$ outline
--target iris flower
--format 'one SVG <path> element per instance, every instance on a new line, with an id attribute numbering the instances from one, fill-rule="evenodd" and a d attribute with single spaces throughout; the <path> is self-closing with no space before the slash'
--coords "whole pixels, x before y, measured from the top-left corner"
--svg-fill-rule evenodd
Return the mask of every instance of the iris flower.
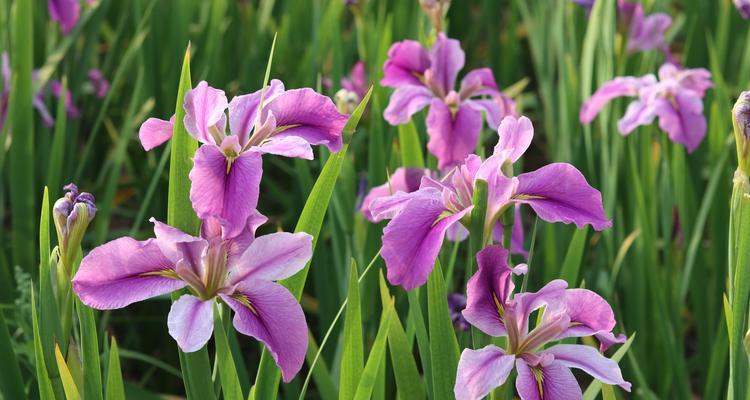
<path id="1" fill-rule="evenodd" d="M 262 110 L 260 110 L 261 90 L 245 95 L 235 96 L 230 103 L 222 90 L 212 88 L 203 80 L 185 95 L 184 107 L 186 113 L 184 119 L 186 131 L 202 144 L 194 156 L 194 165 L 189 175 L 192 183 L 189 197 L 199 218 L 217 217 L 229 236 L 234 236 L 244 228 L 244 222 L 257 206 L 262 173 L 262 154 L 267 153 L 307 159 L 313 159 L 311 144 L 323 144 L 333 151 L 338 151 L 342 145 L 341 133 L 348 117 L 338 112 L 332 101 L 308 88 L 285 90 L 282 81 L 273 80 L 266 89 Z M 172 122 L 149 117 L 140 128 L 139 135 L 143 147 L 148 150 L 168 140 L 172 134 Z M 229 133 L 225 132 L 228 121 Z M 228 108 L 228 119 L 225 112 Z"/>
<path id="2" fill-rule="evenodd" d="M 426 123 L 429 136 L 428 149 L 438 160 L 438 168 L 443 170 L 461 163 L 476 147 L 483 124 L 483 112 L 490 127 L 495 130 L 504 116 L 515 114 L 515 103 L 501 93 L 489 68 L 471 70 L 462 80 L 459 91 L 455 91 L 455 83 L 459 72 L 464 66 L 465 56 L 459 42 L 440 33 L 429 53 L 418 41 L 407 40 L 393 44 L 389 50 L 387 59 L 383 67 L 384 76 L 380 83 L 384 86 L 395 88 L 383 116 L 392 126 L 407 123 L 415 113 L 428 106 L 429 110 Z"/>
<path id="3" fill-rule="evenodd" d="M 349 76 L 341 79 L 341 86 L 342 88 L 354 93 L 358 96 L 358 101 L 364 98 L 369 88 L 368 79 L 364 63 L 362 61 L 358 61 L 353 67 Z"/>
<path id="4" fill-rule="evenodd" d="M 619 386 L 630 392 L 631 384 L 623 379 L 617 363 L 605 357 L 593 347 L 576 344 L 556 344 L 550 347 L 545 345 L 566 338 L 593 336 L 601 333 L 610 334 L 616 323 L 609 303 L 593 292 L 585 289 L 567 289 L 567 282 L 555 279 L 537 292 L 512 294 L 514 287 L 511 275 L 525 273 L 525 265 L 511 269 L 507 264 L 507 253 L 501 246 L 490 246 L 477 254 L 478 270 L 467 283 L 467 308 L 462 312 L 468 322 L 492 337 L 507 336 L 507 346 L 504 350 L 492 344 L 478 350 L 464 349 L 458 365 L 454 392 L 457 400 L 480 399 L 505 382 L 514 368 L 517 372 L 515 386 L 521 400 L 566 400 L 583 398 L 581 389 L 570 368 L 576 368 L 607 384 Z M 542 308 L 540 322 L 530 331 L 529 321 L 532 313 Z"/>
<path id="5" fill-rule="evenodd" d="M 65 34 L 70 33 L 75 26 L 80 16 L 80 0 L 48 0 L 48 9 L 51 19 L 59 23 L 62 31 Z"/>
<path id="6" fill-rule="evenodd" d="M 204 220 L 200 237 L 195 237 L 153 219 L 155 238 L 141 242 L 129 237 L 119 238 L 94 249 L 84 258 L 73 280 L 73 288 L 83 303 L 95 309 L 120 309 L 130 304 L 187 287 L 189 294 L 184 294 L 172 305 L 167 321 L 169 332 L 184 352 L 191 352 L 203 348 L 213 333 L 214 300 L 221 300 L 234 311 L 233 323 L 238 332 L 255 338 L 266 345 L 281 370 L 285 382 L 290 381 L 301 368 L 308 343 L 307 328 L 303 311 L 295 298 L 286 288 L 274 282 L 291 276 L 304 267 L 312 253 L 312 236 L 305 233 L 275 233 L 255 238 L 255 229 L 264 222 L 266 218 L 254 212 L 246 221 L 244 228 L 237 236 L 227 237 L 216 219 Z"/>
<path id="7" fill-rule="evenodd" d="M 585 124 L 590 123 L 607 103 L 615 98 L 624 96 L 637 97 L 628 107 L 626 113 L 618 122 L 618 130 L 623 135 L 628 135 L 638 126 L 651 124 L 657 116 L 659 120 L 659 127 L 666 132 L 671 140 L 686 147 L 689 152 L 694 151 L 702 141 L 707 128 L 702 99 L 707 89 L 712 88 L 711 73 L 704 68 L 690 69 L 681 69 L 671 64 L 663 64 L 659 70 L 659 80 L 652 73 L 641 77 L 618 77 L 611 81 L 604 83 L 582 106 L 580 112 L 580 121 Z"/>
<path id="8" fill-rule="evenodd" d="M 743 19 L 750 19 L 750 0 L 733 0 L 734 4 L 737 9 L 741 15 Z"/>
<path id="9" fill-rule="evenodd" d="M 589 223 L 597 230 L 602 230 L 612 225 L 605 215 L 600 192 L 589 185 L 583 175 L 574 166 L 564 163 L 554 163 L 516 177 L 505 176 L 502 170 L 505 164 L 517 161 L 528 147 L 533 136 L 533 126 L 526 116 L 518 119 L 509 116 L 503 120 L 498 130 L 499 140 L 491 157 L 484 161 L 477 155 L 469 155 L 461 165 L 456 167 L 440 180 L 423 177 L 419 189 L 411 193 L 397 192 L 390 196 L 378 198 L 371 203 L 371 213 L 376 220 L 391 219 L 382 234 L 382 256 L 386 263 L 388 280 L 395 285 L 400 285 L 407 290 L 423 285 L 432 269 L 447 232 L 455 224 L 462 224 L 465 231 L 470 225 L 470 213 L 473 208 L 472 199 L 476 181 L 480 179 L 486 181 L 488 186 L 487 212 L 484 227 L 487 232 L 491 231 L 504 211 L 512 206 L 523 204 L 529 205 L 541 219 L 550 222 L 575 223 L 579 228 Z"/>

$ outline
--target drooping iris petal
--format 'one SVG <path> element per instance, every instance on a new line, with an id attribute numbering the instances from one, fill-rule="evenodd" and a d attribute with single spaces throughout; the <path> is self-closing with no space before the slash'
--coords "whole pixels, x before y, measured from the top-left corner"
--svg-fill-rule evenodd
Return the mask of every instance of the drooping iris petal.
<path id="1" fill-rule="evenodd" d="M 555 363 L 559 363 L 569 368 L 577 368 L 582 370 L 593 377 L 607 384 L 616 385 L 629 392 L 631 388 L 631 384 L 623 379 L 620 369 L 616 362 L 603 356 L 595 348 L 583 345 L 565 344 L 558 344 L 545 350 L 545 352 L 555 355 Z"/>
<path id="2" fill-rule="evenodd" d="M 290 382 L 300 369 L 304 360 L 308 342 L 307 327 L 304 314 L 301 307 L 293 295 L 285 288 L 277 283 L 259 280 L 257 281 L 244 281 L 237 285 L 234 295 L 220 294 L 221 297 L 235 313 L 233 323 L 238 332 L 255 338 L 265 344 L 282 372 L 283 382 Z"/>
<path id="3" fill-rule="evenodd" d="M 422 177 L 432 174 L 428 169 L 408 167 L 399 167 L 390 176 L 388 182 L 378 186 L 373 187 L 368 194 L 364 197 L 360 210 L 367 220 L 372 222 L 376 222 L 370 209 L 373 201 L 376 199 L 390 196 L 399 192 L 408 193 L 414 192 L 419 188 Z"/>
<path id="4" fill-rule="evenodd" d="M 521 400 L 567 399 L 582 399 L 582 393 L 579 385 L 572 372 L 566 367 L 560 363 L 554 361 L 544 366 L 540 365 L 532 368 L 522 359 L 520 358 L 516 360 L 516 368 L 518 375 L 516 382 L 516 388 Z"/>
<path id="5" fill-rule="evenodd" d="M 608 350 L 612 345 L 625 343 L 629 339 L 623 334 L 615 335 L 610 332 L 602 332 L 594 335 L 598 342 L 600 343 L 599 350 L 602 353 Z"/>
<path id="6" fill-rule="evenodd" d="M 517 330 L 520 334 L 524 335 L 528 332 L 529 324 L 529 318 L 532 312 L 544 306 L 552 304 L 558 304 L 562 299 L 565 293 L 567 286 L 567 282 L 560 279 L 555 279 L 548 283 L 536 292 L 526 292 L 515 294 L 506 311 L 506 317 L 503 321 L 508 324 L 512 321 L 516 324 Z M 517 270 L 526 271 L 527 267 L 524 263 L 514 268 Z"/>
<path id="7" fill-rule="evenodd" d="M 664 100 L 657 103 L 656 112 L 659 116 L 659 124 L 660 128 L 667 132 L 672 141 L 682 144 L 687 148 L 688 152 L 694 151 L 702 141 L 706 133 L 707 125 L 705 117 L 703 113 L 703 103 L 698 94 L 688 91 L 684 91 L 674 95 L 674 103 Z"/>
<path id="8" fill-rule="evenodd" d="M 631 24 L 628 41 L 627 50 L 631 52 L 666 48 L 667 44 L 665 38 L 665 34 L 671 25 L 673 19 L 668 14 L 662 13 L 655 13 L 633 21 L 637 23 Z M 643 7 L 638 4 L 641 8 L 641 12 Z"/>
<path id="9" fill-rule="evenodd" d="M 172 304 L 168 317 L 167 322 L 169 334 L 173 337 L 183 352 L 193 352 L 202 348 L 208 341 L 212 335 L 214 323 L 213 312 L 213 300 L 202 300 L 194 296 L 185 294 Z"/>
<path id="10" fill-rule="evenodd" d="M 618 97 L 627 96 L 637 96 L 640 88 L 656 83 L 656 77 L 652 75 L 647 75 L 642 77 L 618 77 L 611 81 L 605 83 L 582 105 L 579 116 L 581 123 L 586 124 L 590 123 L 608 102 Z"/>
<path id="11" fill-rule="evenodd" d="M 579 229 L 589 223 L 596 231 L 611 227 L 611 221 L 607 219 L 603 209 L 601 193 L 590 186 L 583 175 L 574 166 L 564 163 L 553 163 L 532 172 L 522 174 L 518 176 L 519 183 L 514 200 L 520 203 L 530 205 L 541 219 L 550 222 L 574 223 Z"/>
<path id="12" fill-rule="evenodd" d="M 280 280 L 290 277 L 303 268 L 312 256 L 312 236 L 305 233 L 293 233 L 280 232 L 257 237 L 231 267 L 233 267 L 229 278 L 231 285 L 247 280 Z"/>
<path id="13" fill-rule="evenodd" d="M 465 55 L 458 40 L 447 38 L 444 33 L 439 33 L 436 41 L 430 51 L 430 66 L 429 70 L 434 80 L 441 89 L 445 95 L 454 88 L 459 71 L 463 68 L 465 61 Z"/>
<path id="14" fill-rule="evenodd" d="M 494 149 L 494 154 L 505 150 L 509 151 L 508 158 L 514 163 L 523 155 L 530 145 L 534 134 L 534 129 L 532 123 L 527 117 L 523 116 L 517 119 L 512 116 L 507 116 L 502 121 L 498 129 L 498 142 Z"/>
<path id="15" fill-rule="evenodd" d="M 454 388 L 454 395 L 457 400 L 471 400 L 484 398 L 495 388 L 501 386 L 507 379 L 514 367 L 515 355 L 508 355 L 501 349 L 493 345 L 489 345 L 479 350 L 464 349 L 462 353 L 457 367 L 456 382 Z"/>
<path id="16" fill-rule="evenodd" d="M 139 130 L 139 138 L 144 150 L 148 151 L 164 143 L 172 137 L 173 131 L 174 116 L 172 116 L 169 121 L 156 118 L 148 118 L 141 126 Z"/>
<path id="17" fill-rule="evenodd" d="M 417 191 L 408 193 L 406 192 L 398 192 L 390 196 L 377 198 L 372 201 L 370 208 L 370 212 L 372 216 L 372 222 L 378 222 L 387 219 L 393 219 L 403 208 L 410 201 L 415 198 L 422 198 L 433 199 L 439 201 L 443 198 L 440 191 L 431 187 L 426 187 Z"/>
<path id="18" fill-rule="evenodd" d="M 413 115 L 421 110 L 433 101 L 434 96 L 430 90 L 423 86 L 416 86 L 410 85 L 397 88 L 391 96 L 389 103 L 383 114 L 384 119 L 391 125 L 397 125 L 407 123 Z"/>
<path id="19" fill-rule="evenodd" d="M 258 115 L 258 109 L 262 94 L 262 89 L 246 95 L 235 96 L 228 105 L 229 113 L 229 122 L 230 132 L 238 137 L 240 145 L 244 146 L 247 142 L 251 132 L 256 124 Z M 266 104 L 280 94 L 284 92 L 284 84 L 279 80 L 273 79 L 266 88 L 264 100 Z"/>
<path id="20" fill-rule="evenodd" d="M 242 231 L 248 218 L 257 205 L 262 169 L 261 155 L 256 152 L 244 152 L 232 160 L 231 167 L 227 167 L 227 158 L 216 146 L 204 145 L 197 150 L 194 157 L 194 165 L 189 175 L 192 184 L 190 190 L 190 199 L 196 212 L 202 220 L 211 217 L 219 217 L 225 230 L 224 237 L 229 238 L 237 235 Z"/>
<path id="21" fill-rule="evenodd" d="M 484 95 L 494 95 L 499 92 L 491 68 L 478 68 L 467 73 L 461 81 L 459 94 L 463 100 L 473 96 Z"/>
<path id="22" fill-rule="evenodd" d="M 444 169 L 462 162 L 476 147 L 482 125 L 482 116 L 480 112 L 465 104 L 460 105 L 454 115 L 446 104 L 440 100 L 434 99 L 431 104 L 426 123 L 430 139 L 427 145 L 428 150 L 438 159 L 438 169 Z"/>
<path id="23" fill-rule="evenodd" d="M 425 70 L 430 67 L 430 59 L 428 53 L 419 42 L 411 40 L 405 40 L 393 44 L 388 51 L 388 58 L 383 66 L 383 78 L 380 82 L 381 86 L 392 87 L 398 87 L 408 85 L 423 85 L 418 76 L 423 75 Z"/>
<path id="24" fill-rule="evenodd" d="M 502 320 L 511 294 L 514 288 L 512 277 L 514 271 L 507 264 L 508 252 L 499 245 L 493 245 L 485 248 L 477 254 L 478 269 L 467 283 L 467 308 L 462 312 L 468 322 L 490 336 L 496 337 L 505 335 L 506 330 Z"/>
<path id="25" fill-rule="evenodd" d="M 503 94 L 498 92 L 497 94 L 485 99 L 469 99 L 464 101 L 463 104 L 483 113 L 484 113 L 488 126 L 495 131 L 498 128 L 503 118 L 507 116 L 515 116 L 515 105 L 514 101 Z"/>
<path id="26" fill-rule="evenodd" d="M 128 237 L 123 237 L 107 243 L 92 250 L 83 260 L 72 282 L 73 289 L 84 304 L 95 309 L 117 309 L 142 300 L 171 292 L 186 286 L 184 282 L 177 278 L 173 263 L 163 255 L 159 247 L 154 240 L 138 241 Z"/>
<path id="27" fill-rule="evenodd" d="M 75 26 L 80 16 L 80 5 L 79 0 L 48 0 L 48 11 L 52 19 L 60 24 L 62 31 L 66 34 L 70 33 Z"/>
<path id="28" fill-rule="evenodd" d="M 616 323 L 612 309 L 608 302 L 591 290 L 583 289 L 568 289 L 565 293 L 562 304 L 558 306 L 565 310 L 570 319 L 571 326 L 562 333 L 559 337 L 577 337 L 590 336 L 599 332 L 610 332 L 614 327 Z"/>
<path id="29" fill-rule="evenodd" d="M 314 157 L 312 149 L 309 142 L 301 137 L 293 136 L 288 136 L 284 137 L 274 137 L 260 145 L 251 149 L 266 154 L 272 154 L 295 158 L 300 158 L 308 160 L 312 160 Z"/>
<path id="30" fill-rule="evenodd" d="M 390 283 L 394 285 L 399 285 L 409 290 L 424 284 L 433 268 L 437 256 L 442 244 L 446 230 L 455 222 L 459 220 L 474 207 L 469 207 L 457 213 L 441 217 L 447 210 L 440 199 L 416 197 L 407 203 L 400 212 L 390 222 L 384 229 L 382 239 L 382 257 L 385 261 L 387 268 L 387 276 Z"/>
<path id="31" fill-rule="evenodd" d="M 645 103 L 640 100 L 636 100 L 629 104 L 624 116 L 618 121 L 618 131 L 623 135 L 627 135 L 640 126 L 651 124 L 656 116 L 656 108 L 651 104 Z"/>
<path id="32" fill-rule="evenodd" d="M 224 91 L 209 86 L 205 81 L 201 81 L 197 86 L 186 93 L 184 104 L 185 113 L 184 122 L 186 130 L 197 140 L 202 143 L 209 143 L 220 144 L 215 142 L 210 131 L 215 125 L 217 130 L 223 134 L 226 122 L 225 111 L 229 105 Z"/>
<path id="33" fill-rule="evenodd" d="M 342 131 L 348 117 L 338 112 L 337 108 L 330 98 L 322 95 L 309 88 L 287 90 L 268 102 L 263 111 L 272 113 L 275 118 L 279 132 L 274 135 L 275 138 L 294 136 L 302 138 L 311 144 L 320 144 L 324 145 L 334 152 L 338 151 L 342 145 Z"/>

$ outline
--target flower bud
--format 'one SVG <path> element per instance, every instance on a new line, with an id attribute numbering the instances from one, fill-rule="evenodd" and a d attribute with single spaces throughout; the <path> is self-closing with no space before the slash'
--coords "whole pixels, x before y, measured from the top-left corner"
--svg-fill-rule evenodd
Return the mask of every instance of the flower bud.
<path id="1" fill-rule="evenodd" d="M 734 4 L 737 9 L 741 15 L 743 19 L 750 19 L 750 0 L 734 0 Z"/>
<path id="2" fill-rule="evenodd" d="M 79 191 L 76 185 L 71 183 L 63 187 L 66 192 L 64 196 L 56 201 L 53 208 L 53 217 L 57 233 L 63 267 L 69 272 L 71 257 L 75 254 L 76 250 L 80 245 L 82 239 L 89 224 L 96 214 L 97 210 L 94 196 L 89 193 Z"/>
<path id="3" fill-rule="evenodd" d="M 339 111 L 343 114 L 349 115 L 353 113 L 360 101 L 359 96 L 355 93 L 346 89 L 340 89 L 334 96 L 336 105 Z"/>
<path id="4" fill-rule="evenodd" d="M 737 149 L 739 168 L 748 175 L 748 154 L 750 150 L 750 91 L 743 91 L 740 95 L 735 104 L 732 111 L 733 117 L 733 124 Z"/>
<path id="5" fill-rule="evenodd" d="M 436 32 L 442 32 L 442 23 L 443 19 L 447 12 L 450 6 L 450 0 L 419 0 L 420 5 L 429 18 Z"/>

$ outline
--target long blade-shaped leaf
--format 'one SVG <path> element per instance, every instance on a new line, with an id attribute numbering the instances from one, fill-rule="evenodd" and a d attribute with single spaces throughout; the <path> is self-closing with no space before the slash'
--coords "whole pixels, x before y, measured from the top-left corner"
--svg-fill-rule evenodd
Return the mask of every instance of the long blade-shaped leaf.
<path id="1" fill-rule="evenodd" d="M 40 396 L 42 400 L 55 399 L 55 396 L 50 379 L 48 375 L 41 340 L 39 324 L 34 296 L 33 283 L 31 289 L 32 324 L 33 332 L 34 349 L 36 373 Z M 7 375 L 13 378 L 12 373 Z M 0 314 L 0 318 L 2 318 L 2 314 Z M 20 375 L 19 373 L 18 379 L 20 379 Z"/>
<path id="2" fill-rule="evenodd" d="M 344 324 L 343 343 L 344 347 L 342 355 L 341 366 L 341 373 L 339 387 L 339 400 L 350 399 L 356 392 L 363 369 L 364 355 L 362 332 L 361 306 L 360 300 L 358 276 L 356 264 L 353 259 L 350 270 L 350 275 L 345 320 Z"/>
<path id="3" fill-rule="evenodd" d="M 64 389 L 67 400 L 80 400 L 81 398 L 80 393 L 76 385 L 72 375 L 65 360 L 61 354 L 59 346 L 55 345 L 55 352 L 56 360 L 63 384 Z"/>
<path id="4" fill-rule="evenodd" d="M 577 282 L 583 256 L 586 240 L 588 230 L 588 226 L 582 229 L 577 229 L 574 234 L 568 247 L 561 269 L 561 273 L 560 277 L 568 282 L 571 287 L 577 286 Z"/>
<path id="5" fill-rule="evenodd" d="M 356 400 L 367 400 L 371 398 L 374 389 L 378 380 L 378 375 L 385 353 L 388 333 L 390 329 L 393 316 L 393 309 L 392 300 L 388 299 L 392 306 L 384 309 L 379 328 L 373 346 L 371 350 L 356 392 L 354 398 Z"/>
<path id="6" fill-rule="evenodd" d="M 80 347 L 82 359 L 84 390 L 84 395 L 86 399 L 102 399 L 102 387 L 100 362 L 97 330 L 93 310 L 84 305 L 76 298 L 75 302 L 76 306 L 76 310 L 80 324 L 80 338 L 81 342 Z"/>
<path id="7" fill-rule="evenodd" d="M 17 359 L 13 349 L 14 347 L 3 314 L 0 312 L 0 358 L 2 361 L 3 371 L 0 375 L 0 392 L 4 398 L 8 399 L 25 398 L 23 383 Z M 48 379 L 42 358 L 41 368 L 37 367 L 37 371 L 43 375 L 42 379 L 46 378 L 45 385 L 50 384 Z M 40 381 L 40 392 L 42 389 L 42 381 Z"/>
<path id="8" fill-rule="evenodd" d="M 125 394 L 120 364 L 118 347 L 116 339 L 112 337 L 110 346 L 106 392 L 106 400 L 125 400 Z"/>
<path id="9" fill-rule="evenodd" d="M 437 262 L 427 281 L 428 299 L 428 320 L 432 368 L 433 392 L 433 399 L 439 400 L 444 399 L 448 400 L 454 397 L 453 391 L 459 354 L 459 348 L 450 317 L 442 270 L 439 262 Z"/>
<path id="10" fill-rule="evenodd" d="M 224 326 L 222 320 L 229 317 L 221 314 L 218 305 L 214 302 L 214 335 L 217 361 L 223 395 L 225 400 L 242 400 L 243 396 L 235 365 Z"/>

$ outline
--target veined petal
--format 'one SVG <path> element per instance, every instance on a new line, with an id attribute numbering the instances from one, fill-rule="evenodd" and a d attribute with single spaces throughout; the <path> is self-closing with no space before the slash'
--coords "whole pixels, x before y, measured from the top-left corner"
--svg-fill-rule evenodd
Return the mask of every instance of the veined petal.
<path id="1" fill-rule="evenodd" d="M 656 110 L 652 103 L 636 100 L 629 104 L 624 116 L 618 121 L 618 131 L 623 135 L 627 135 L 640 126 L 651 124 L 656 116 Z"/>
<path id="2" fill-rule="evenodd" d="M 170 226 L 151 218 L 150 220 L 154 225 L 154 230 L 156 237 L 156 243 L 164 255 L 175 265 L 181 261 L 184 263 L 183 267 L 189 267 L 192 272 L 197 276 L 203 276 L 203 266 L 202 259 L 204 252 L 208 246 L 208 242 L 202 238 L 195 237 L 185 233 L 176 228 Z"/>
<path id="3" fill-rule="evenodd" d="M 391 96 L 388 105 L 383 114 L 384 119 L 391 125 L 397 125 L 407 123 L 413 115 L 421 110 L 432 102 L 434 96 L 430 90 L 423 86 L 416 86 L 410 85 L 397 88 Z"/>
<path id="4" fill-rule="evenodd" d="M 255 235 L 257 228 L 266 223 L 268 219 L 257 210 L 253 210 L 248 218 L 244 228 L 238 235 L 231 237 L 227 237 L 225 233 L 226 231 L 222 225 L 222 220 L 217 218 L 212 217 L 202 221 L 201 230 L 201 236 L 209 241 L 216 240 L 222 240 L 228 251 L 228 265 L 235 265 L 235 259 L 241 256 L 255 239 Z"/>
<path id="5" fill-rule="evenodd" d="M 175 340 L 183 352 L 193 352 L 202 348 L 208 341 L 212 335 L 214 323 L 213 312 L 213 299 L 204 301 L 194 296 L 185 294 L 172 304 L 168 317 L 168 329 L 169 333 Z"/>
<path id="6" fill-rule="evenodd" d="M 454 222 L 458 221 L 473 208 L 469 207 L 457 213 L 446 216 L 441 215 L 447 211 L 440 199 L 418 197 L 409 201 L 384 229 L 382 237 L 382 256 L 387 268 L 387 276 L 390 283 L 394 285 L 399 285 L 408 290 L 423 285 L 433 268 L 438 253 L 441 247 L 446 231 Z"/>
<path id="7" fill-rule="evenodd" d="M 598 350 L 603 353 L 609 349 L 612 345 L 625 343 L 629 339 L 623 334 L 615 335 L 610 332 L 602 332 L 594 335 L 600 345 Z"/>
<path id="8" fill-rule="evenodd" d="M 431 104 L 426 123 L 429 137 L 427 148 L 438 160 L 438 168 L 442 170 L 460 163 L 476 148 L 477 143 L 482 126 L 482 116 L 480 112 L 465 104 L 460 105 L 454 116 L 447 104 L 440 100 L 434 99 Z"/>
<path id="9" fill-rule="evenodd" d="M 700 144 L 705 136 L 707 128 L 707 123 L 703 111 L 703 103 L 698 94 L 688 91 L 684 91 L 674 95 L 674 103 L 665 100 L 661 100 L 657 103 L 656 112 L 659 116 L 659 124 L 660 128 L 667 132 L 671 140 L 685 146 L 689 152 L 693 152 Z"/>
<path id="10" fill-rule="evenodd" d="M 533 367 L 529 366 L 523 359 L 519 358 L 516 361 L 516 368 L 518 375 L 516 382 L 516 388 L 521 400 L 543 400 L 548 399 L 555 400 L 560 399 L 573 400 L 582 398 L 582 393 L 579 385 L 573 374 L 567 367 L 560 363 L 554 361 L 544 366 L 540 365 Z"/>
<path id="11" fill-rule="evenodd" d="M 317 93 L 309 88 L 288 90 L 278 95 L 264 106 L 263 113 L 270 112 L 276 119 L 276 125 L 280 131 L 273 136 L 277 138 L 292 136 L 297 136 L 314 145 L 320 144 L 324 145 L 334 152 L 338 151 L 342 145 L 342 131 L 348 117 L 338 112 L 337 108 L 330 98 Z"/>
<path id="12" fill-rule="evenodd" d="M 611 226 L 611 221 L 607 219 L 603 209 L 601 193 L 589 185 L 582 173 L 573 166 L 565 163 L 553 163 L 532 172 L 522 174 L 518 176 L 519 185 L 513 199 L 517 202 L 530 205 L 541 219 L 550 222 L 574 223 L 580 229 L 586 224 L 590 224 L 595 229 L 600 231 Z"/>
<path id="13" fill-rule="evenodd" d="M 341 87 L 357 94 L 357 95 L 361 100 L 366 95 L 368 88 L 367 75 L 365 65 L 362 61 L 358 61 L 353 67 L 350 73 L 350 77 L 341 79 Z"/>
<path id="14" fill-rule="evenodd" d="M 426 169 L 409 167 L 401 167 L 396 169 L 387 182 L 381 185 L 373 187 L 368 194 L 364 197 L 360 210 L 367 220 L 372 222 L 376 222 L 371 211 L 371 206 L 374 200 L 389 197 L 400 192 L 407 193 L 412 193 L 419 189 L 420 184 L 422 177 L 431 175 L 430 169 Z"/>
<path id="15" fill-rule="evenodd" d="M 532 123 L 527 117 L 523 116 L 517 119 L 512 116 L 507 116 L 502 121 L 498 129 L 498 142 L 494 149 L 494 153 L 505 151 L 509 151 L 508 158 L 515 163 L 523 155 L 530 145 L 534 134 L 534 129 Z"/>
<path id="16" fill-rule="evenodd" d="M 284 382 L 290 382 L 301 368 L 308 345 L 307 326 L 304 314 L 301 307 L 293 295 L 285 288 L 279 284 L 262 280 L 244 281 L 237 285 L 235 293 L 231 295 L 220 294 L 221 297 L 235 313 L 233 323 L 237 331 L 245 335 L 251 336 L 262 342 L 267 347 L 276 363 L 281 370 Z"/>
<path id="17" fill-rule="evenodd" d="M 493 345 L 489 345 L 479 350 L 464 349 L 458 362 L 456 381 L 454 388 L 454 394 L 457 400 L 476 400 L 484 398 L 494 389 L 504 384 L 514 367 L 515 356 L 506 354 L 503 350 Z"/>
<path id="18" fill-rule="evenodd" d="M 406 85 L 423 85 L 418 76 L 423 75 L 425 70 L 430 67 L 430 59 L 428 53 L 419 42 L 411 40 L 405 40 L 392 44 L 388 52 L 388 58 L 383 66 L 383 78 L 380 82 L 381 86 L 392 87 L 400 87 Z"/>
<path id="19" fill-rule="evenodd" d="M 70 33 L 75 26 L 80 16 L 80 4 L 79 0 L 48 0 L 48 11 L 51 18 L 59 23 L 64 34 Z"/>
<path id="20" fill-rule="evenodd" d="M 164 143 L 172 137 L 173 131 L 174 115 L 167 121 L 152 117 L 143 122 L 139 130 L 139 138 L 144 150 L 148 151 Z"/>
<path id="21" fill-rule="evenodd" d="M 484 95 L 494 95 L 499 92 L 491 68 L 479 68 L 471 71 L 465 75 L 461 82 L 460 89 L 460 94 L 462 99 L 466 99 L 473 96 Z"/>
<path id="22" fill-rule="evenodd" d="M 387 219 L 393 219 L 403 208 L 409 201 L 415 198 L 425 198 L 429 199 L 442 200 L 442 193 L 435 188 L 427 187 L 410 193 L 402 192 L 398 192 L 392 195 L 374 199 L 371 205 L 370 210 L 372 217 L 372 222 L 378 222 Z"/>
<path id="23" fill-rule="evenodd" d="M 618 97 L 627 96 L 637 96 L 640 89 L 646 86 L 656 84 L 656 77 L 653 75 L 647 75 L 642 77 L 618 77 L 601 85 L 593 95 L 582 105 L 579 116 L 581 123 L 586 124 L 590 123 L 608 102 Z"/>
<path id="24" fill-rule="evenodd" d="M 194 209 L 201 219 L 212 217 L 219 218 L 224 228 L 224 238 L 230 238 L 236 236 L 245 228 L 246 221 L 256 207 L 258 199 L 260 182 L 262 174 L 262 161 L 259 153 L 247 151 L 234 158 L 229 168 L 227 164 L 226 156 L 214 145 L 204 145 L 197 150 L 194 157 L 194 165 L 189 175 L 192 184 L 190 190 L 190 198 Z"/>
<path id="25" fill-rule="evenodd" d="M 567 289 L 562 303 L 560 306 L 565 309 L 570 318 L 571 326 L 559 337 L 575 337 L 590 336 L 600 332 L 610 332 L 614 327 L 616 323 L 613 311 L 609 303 L 593 291 L 585 289 Z"/>
<path id="26" fill-rule="evenodd" d="M 314 158 L 312 149 L 309 142 L 301 137 L 293 136 L 289 136 L 285 137 L 273 137 L 259 146 L 251 148 L 254 150 L 266 154 L 272 154 L 295 158 L 300 158 L 308 160 L 312 160 Z"/>
<path id="27" fill-rule="evenodd" d="M 515 102 L 510 98 L 500 92 L 489 98 L 483 99 L 469 99 L 464 101 L 465 104 L 479 111 L 484 113 L 488 126 L 494 130 L 498 128 L 503 118 L 507 116 L 516 116 L 516 111 Z"/>
<path id="28" fill-rule="evenodd" d="M 312 236 L 305 233 L 293 233 L 279 232 L 257 237 L 231 267 L 231 274 L 229 279 L 232 284 L 247 280 L 280 280 L 290 277 L 303 268 L 312 256 Z"/>
<path id="29" fill-rule="evenodd" d="M 197 86 L 186 93 L 184 105 L 185 112 L 184 122 L 186 130 L 197 140 L 202 143 L 212 143 L 217 145 L 221 144 L 215 142 L 209 130 L 216 125 L 223 135 L 226 122 L 225 111 L 228 106 L 227 98 L 223 90 L 216 89 L 209 86 L 205 81 L 201 81 Z"/>
<path id="30" fill-rule="evenodd" d="M 230 132 L 234 135 L 238 137 L 240 145 L 244 146 L 247 142 L 254 127 L 258 116 L 258 108 L 260 105 L 262 90 L 259 90 L 246 95 L 235 96 L 228 105 L 229 113 L 229 122 Z M 280 94 L 284 92 L 284 85 L 280 80 L 272 79 L 270 83 L 266 88 L 264 103 L 266 104 Z"/>
<path id="31" fill-rule="evenodd" d="M 627 391 L 631 391 L 631 384 L 623 379 L 620 369 L 616 362 L 603 356 L 595 348 L 583 345 L 567 344 L 558 344 L 545 350 L 545 352 L 553 354 L 555 358 L 555 363 L 559 363 L 569 368 L 577 368 L 582 370 L 593 377 L 607 384 L 616 385 Z"/>
<path id="32" fill-rule="evenodd" d="M 83 303 L 90 307 L 98 309 L 117 309 L 145 299 L 172 292 L 187 285 L 176 276 L 175 265 L 162 253 L 159 247 L 153 239 L 141 242 L 128 237 L 123 237 L 107 243 L 92 250 L 83 260 L 72 282 L 74 290 Z"/>
<path id="33" fill-rule="evenodd" d="M 465 55 L 458 40 L 447 38 L 444 33 L 439 33 L 436 41 L 430 51 L 430 69 L 432 76 L 445 94 L 454 89 L 455 84 L 459 71 L 463 68 L 465 61 Z"/>

